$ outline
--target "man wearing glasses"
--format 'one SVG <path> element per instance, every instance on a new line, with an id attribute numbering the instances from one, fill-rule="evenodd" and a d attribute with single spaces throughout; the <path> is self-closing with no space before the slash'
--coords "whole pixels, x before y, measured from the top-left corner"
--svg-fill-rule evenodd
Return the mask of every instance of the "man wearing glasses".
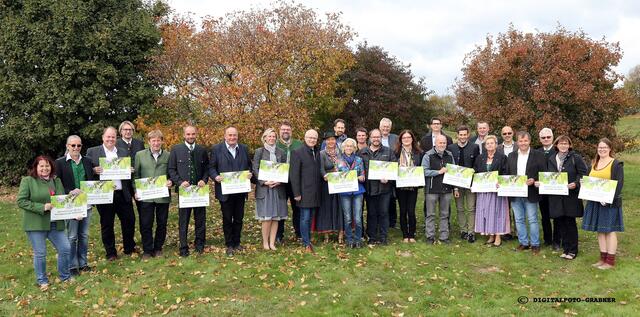
<path id="1" fill-rule="evenodd" d="M 555 252 L 560 250 L 561 237 L 560 239 L 555 221 L 552 221 L 549 215 L 549 201 L 547 195 L 542 195 L 539 203 L 541 214 L 541 221 L 543 232 L 544 245 L 551 246 Z M 539 133 L 539 139 L 542 147 L 538 149 L 545 154 L 545 162 L 551 157 L 555 156 L 556 152 L 553 146 L 553 131 L 549 128 L 544 127 Z"/>
<path id="2" fill-rule="evenodd" d="M 499 145 L 497 150 L 501 152 L 507 156 L 512 152 L 514 151 L 514 148 L 515 144 L 513 141 L 513 133 L 514 135 L 513 129 L 509 126 L 504 126 L 501 131 L 502 138 L 503 140 L 502 144 Z"/>
<path id="3" fill-rule="evenodd" d="M 426 152 L 434 148 L 435 144 L 435 140 L 437 136 L 441 135 L 445 135 L 447 142 L 447 146 L 453 144 L 452 138 L 442 132 L 443 127 L 442 122 L 439 118 L 435 117 L 430 120 L 430 132 L 424 135 L 420 141 L 420 145 L 423 152 L 427 153 Z"/>

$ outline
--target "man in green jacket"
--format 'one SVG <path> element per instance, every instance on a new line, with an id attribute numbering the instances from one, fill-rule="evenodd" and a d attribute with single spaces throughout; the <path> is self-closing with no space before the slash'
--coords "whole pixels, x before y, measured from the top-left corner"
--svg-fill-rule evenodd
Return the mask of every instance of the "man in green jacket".
<path id="1" fill-rule="evenodd" d="M 303 145 L 303 141 L 292 138 L 292 129 L 291 124 L 287 121 L 283 121 L 279 128 L 279 137 L 276 146 L 284 151 L 286 155 L 286 163 L 290 163 L 291 153 Z M 289 199 L 292 211 L 292 222 L 294 229 L 297 239 L 301 237 L 300 230 L 300 211 L 294 198 L 290 182 L 286 184 L 287 199 Z M 276 237 L 276 243 L 281 244 L 284 239 L 284 234 L 285 220 L 279 220 L 278 229 Z"/>
<path id="2" fill-rule="evenodd" d="M 139 216 L 140 220 L 140 230 L 142 239 L 143 249 L 142 259 L 145 260 L 155 256 L 156 257 L 162 256 L 162 250 L 166 237 L 166 230 L 170 198 L 169 189 L 172 185 L 171 180 L 167 177 L 168 171 L 169 152 L 162 149 L 163 141 L 163 133 L 157 129 L 148 133 L 149 148 L 138 152 L 135 157 L 134 170 L 134 175 L 135 179 L 163 176 L 167 178 L 167 196 L 160 198 L 141 200 L 137 190 L 134 198 L 140 202 Z M 155 238 L 153 234 L 153 225 L 155 219 L 156 225 Z"/>

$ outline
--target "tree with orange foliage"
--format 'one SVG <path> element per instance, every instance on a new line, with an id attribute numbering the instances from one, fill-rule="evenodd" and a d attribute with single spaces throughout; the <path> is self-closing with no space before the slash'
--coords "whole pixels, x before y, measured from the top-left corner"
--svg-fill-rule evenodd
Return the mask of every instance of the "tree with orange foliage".
<path id="1" fill-rule="evenodd" d="M 266 127 L 275 127 L 283 120 L 289 120 L 297 133 L 301 133 L 308 127 L 319 124 L 328 114 L 340 112 L 348 99 L 334 97 L 338 77 L 355 62 L 348 45 L 354 35 L 350 28 L 340 23 L 340 14 L 327 14 L 325 19 L 320 19 L 314 11 L 299 5 L 280 2 L 273 8 L 228 13 L 224 18 L 205 18 L 199 31 L 191 19 L 182 17 L 167 21 L 161 25 L 164 52 L 155 59 L 155 65 L 150 74 L 164 87 L 164 94 L 153 106 L 144 109 L 137 121 L 141 129 L 161 128 L 167 135 L 167 143 L 174 144 L 181 140 L 181 126 L 188 122 L 199 127 L 199 143 L 213 145 L 222 139 L 224 127 L 232 124 L 237 127 L 243 143 L 261 146 L 260 135 Z"/>
<path id="2" fill-rule="evenodd" d="M 618 44 L 589 38 L 584 32 L 570 32 L 561 27 L 550 33 L 522 33 L 511 26 L 506 33 L 500 33 L 495 40 L 491 36 L 487 37 L 485 45 L 478 47 L 466 56 L 463 69 L 463 78 L 457 81 L 455 88 L 458 105 L 478 119 L 489 121 L 493 127 L 509 125 L 519 130 L 524 128 L 534 135 L 545 126 L 553 129 L 555 135 L 568 134 L 573 140 L 574 148 L 585 154 L 593 155 L 598 138 L 605 137 L 616 140 L 615 122 L 622 116 L 628 104 L 626 95 L 623 90 L 614 86 L 623 77 L 613 70 L 623 56 Z"/>

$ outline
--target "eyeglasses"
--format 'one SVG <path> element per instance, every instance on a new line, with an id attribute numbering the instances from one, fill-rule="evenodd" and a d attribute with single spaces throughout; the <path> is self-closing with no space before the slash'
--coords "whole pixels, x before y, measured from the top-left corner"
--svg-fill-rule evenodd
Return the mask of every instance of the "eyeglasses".
<path id="1" fill-rule="evenodd" d="M 550 139 L 553 137 L 551 136 L 541 136 L 540 139 Z"/>
<path id="2" fill-rule="evenodd" d="M 607 150 L 610 148 L 608 147 L 597 147 L 598 150 Z"/>
<path id="3" fill-rule="evenodd" d="M 78 148 L 82 147 L 82 144 L 70 144 L 68 145 L 74 148 Z"/>
<path id="4" fill-rule="evenodd" d="M 502 133 L 502 135 L 513 135 L 513 132 L 504 132 L 506 133 Z"/>
<path id="5" fill-rule="evenodd" d="M 127 128 L 123 128 L 122 131 L 133 131 L 133 129 Z"/>
<path id="6" fill-rule="evenodd" d="M 410 136 L 403 136 L 402 139 L 412 139 L 412 137 Z"/>

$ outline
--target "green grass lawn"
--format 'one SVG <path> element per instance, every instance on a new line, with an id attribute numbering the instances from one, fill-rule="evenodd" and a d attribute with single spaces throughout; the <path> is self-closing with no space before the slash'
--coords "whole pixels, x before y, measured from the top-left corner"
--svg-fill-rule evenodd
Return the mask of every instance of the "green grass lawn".
<path id="1" fill-rule="evenodd" d="M 624 214 L 626 231 L 619 235 L 619 248 L 616 268 L 605 272 L 590 266 L 599 256 L 595 234 L 580 230 L 580 254 L 573 262 L 560 259 L 558 253 L 544 247 L 539 256 L 514 252 L 517 241 L 505 242 L 501 248 L 488 248 L 479 241 L 471 245 L 452 234 L 452 245 L 425 245 L 422 211 L 419 206 L 418 244 L 401 244 L 401 232 L 395 228 L 390 231 L 392 243 L 388 246 L 350 250 L 334 243 L 317 244 L 316 255 L 305 254 L 293 239 L 273 253 L 261 250 L 259 223 L 253 219 L 253 202 L 246 209 L 243 243 L 248 250 L 232 258 L 224 256 L 221 216 L 218 203 L 214 202 L 207 215 L 207 250 L 203 256 L 177 257 L 177 210 L 172 206 L 164 257 L 142 262 L 141 258 L 124 256 L 116 262 L 106 263 L 99 233 L 99 215 L 94 212 L 90 234 L 90 263 L 96 270 L 78 277 L 74 284 L 67 285 L 55 281 L 55 251 L 49 246 L 47 265 L 53 284 L 46 294 L 35 287 L 31 248 L 21 226 L 22 213 L 8 195 L 0 204 L 0 314 L 4 316 L 25 315 L 217 315 L 247 315 L 278 316 L 283 314 L 308 315 L 414 316 L 455 315 L 591 315 L 614 316 L 632 315 L 640 309 L 640 245 L 633 239 L 640 235 L 640 194 L 640 160 L 635 156 L 625 156 Z M 616 303 L 532 303 L 534 297 L 614 297 Z M 519 305 L 517 299 L 526 295 L 531 302 Z M 453 215 L 452 233 L 459 232 Z"/>

